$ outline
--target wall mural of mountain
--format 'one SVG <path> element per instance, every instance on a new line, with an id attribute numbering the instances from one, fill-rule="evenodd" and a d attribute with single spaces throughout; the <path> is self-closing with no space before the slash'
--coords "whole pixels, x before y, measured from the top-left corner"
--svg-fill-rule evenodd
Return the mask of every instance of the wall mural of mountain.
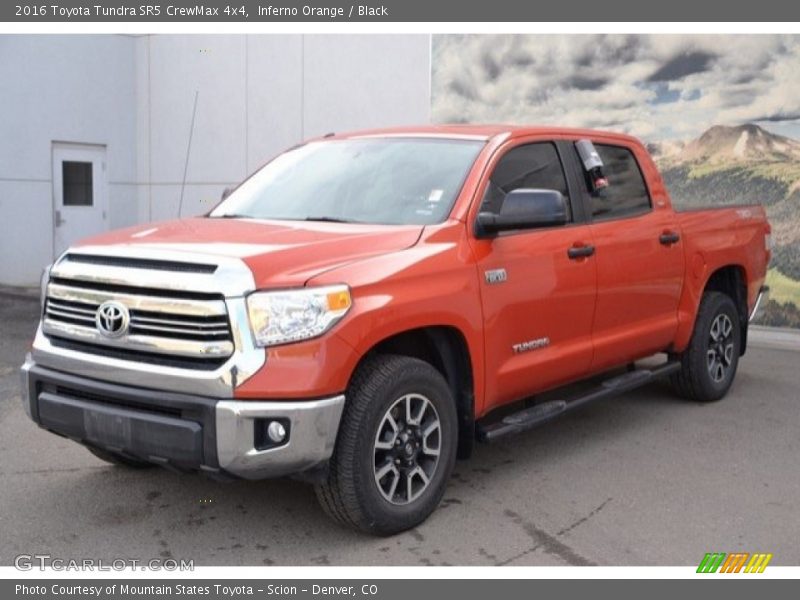
<path id="1" fill-rule="evenodd" d="M 676 207 L 757 203 L 764 205 L 773 228 L 774 251 L 768 278 L 772 293 L 763 324 L 800 328 L 800 96 L 797 92 L 796 74 L 800 66 L 800 36 L 553 35 L 437 35 L 433 39 L 432 110 L 434 122 L 502 122 L 580 126 L 629 132 L 644 140 L 659 165 Z"/>
<path id="2" fill-rule="evenodd" d="M 772 228 L 775 246 L 768 279 L 772 294 L 763 321 L 766 325 L 800 327 L 800 141 L 771 133 L 758 125 L 747 124 L 738 126 L 713 126 L 694 140 L 664 144 L 652 143 L 648 145 L 661 170 L 676 207 L 689 207 L 701 205 L 720 205 L 757 202 L 765 205 Z"/>

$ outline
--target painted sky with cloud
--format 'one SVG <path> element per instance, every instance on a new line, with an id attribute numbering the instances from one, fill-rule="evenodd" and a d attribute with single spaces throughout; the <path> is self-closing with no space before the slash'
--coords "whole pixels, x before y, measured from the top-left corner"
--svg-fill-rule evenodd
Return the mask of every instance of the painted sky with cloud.
<path id="1" fill-rule="evenodd" d="M 579 126 L 626 131 L 649 141 L 694 138 L 714 124 L 733 125 L 754 122 L 783 135 L 800 138 L 800 36 L 766 35 L 436 35 L 433 40 L 433 118 L 435 122 L 499 122 Z"/>

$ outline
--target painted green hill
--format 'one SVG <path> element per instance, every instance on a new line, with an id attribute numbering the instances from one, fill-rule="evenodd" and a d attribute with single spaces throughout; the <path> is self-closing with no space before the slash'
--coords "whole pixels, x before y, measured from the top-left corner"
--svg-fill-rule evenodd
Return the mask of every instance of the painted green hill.
<path id="1" fill-rule="evenodd" d="M 760 203 L 765 206 L 773 231 L 774 251 L 767 283 L 773 289 L 763 324 L 800 328 L 800 141 L 773 134 L 756 125 L 749 124 L 735 127 L 715 126 L 696 139 L 686 143 L 656 144 L 650 145 L 676 207 L 691 207 L 704 205 L 719 206 L 746 203 Z"/>

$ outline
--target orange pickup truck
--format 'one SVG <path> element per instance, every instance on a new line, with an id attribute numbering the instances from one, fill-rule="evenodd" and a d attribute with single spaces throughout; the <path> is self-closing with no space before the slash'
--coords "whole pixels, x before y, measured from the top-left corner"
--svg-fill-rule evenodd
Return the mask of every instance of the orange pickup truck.
<path id="1" fill-rule="evenodd" d="M 466 459 L 475 443 L 526 430 L 588 403 L 634 389 L 664 375 L 681 396 L 702 402 L 718 400 L 729 390 L 747 343 L 748 323 L 763 302 L 771 236 L 763 208 L 756 205 L 676 212 L 654 163 L 638 140 L 614 133 L 546 127 L 444 126 L 382 130 L 325 136 L 286 151 L 255 172 L 206 216 L 146 225 L 102 235 L 70 248 L 45 272 L 42 282 L 42 320 L 22 371 L 25 409 L 40 427 L 82 443 L 103 460 L 132 467 L 155 465 L 219 477 L 256 479 L 289 475 L 311 482 L 324 509 L 341 523 L 375 534 L 391 534 L 420 524 L 439 504 L 457 457 Z"/>

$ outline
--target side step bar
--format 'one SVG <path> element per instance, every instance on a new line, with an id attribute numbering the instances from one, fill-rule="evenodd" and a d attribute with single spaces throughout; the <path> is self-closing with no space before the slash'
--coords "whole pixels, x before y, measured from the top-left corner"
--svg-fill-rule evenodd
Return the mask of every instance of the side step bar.
<path id="1" fill-rule="evenodd" d="M 498 422 L 485 425 L 478 424 L 477 433 L 479 441 L 490 442 L 507 435 L 518 433 L 547 422 L 562 414 L 578 408 L 591 402 L 616 396 L 642 386 L 654 380 L 678 371 L 680 367 L 679 361 L 671 361 L 653 368 L 633 370 L 602 382 L 597 386 L 583 395 L 567 400 L 555 400 L 538 404 L 507 416 Z"/>

